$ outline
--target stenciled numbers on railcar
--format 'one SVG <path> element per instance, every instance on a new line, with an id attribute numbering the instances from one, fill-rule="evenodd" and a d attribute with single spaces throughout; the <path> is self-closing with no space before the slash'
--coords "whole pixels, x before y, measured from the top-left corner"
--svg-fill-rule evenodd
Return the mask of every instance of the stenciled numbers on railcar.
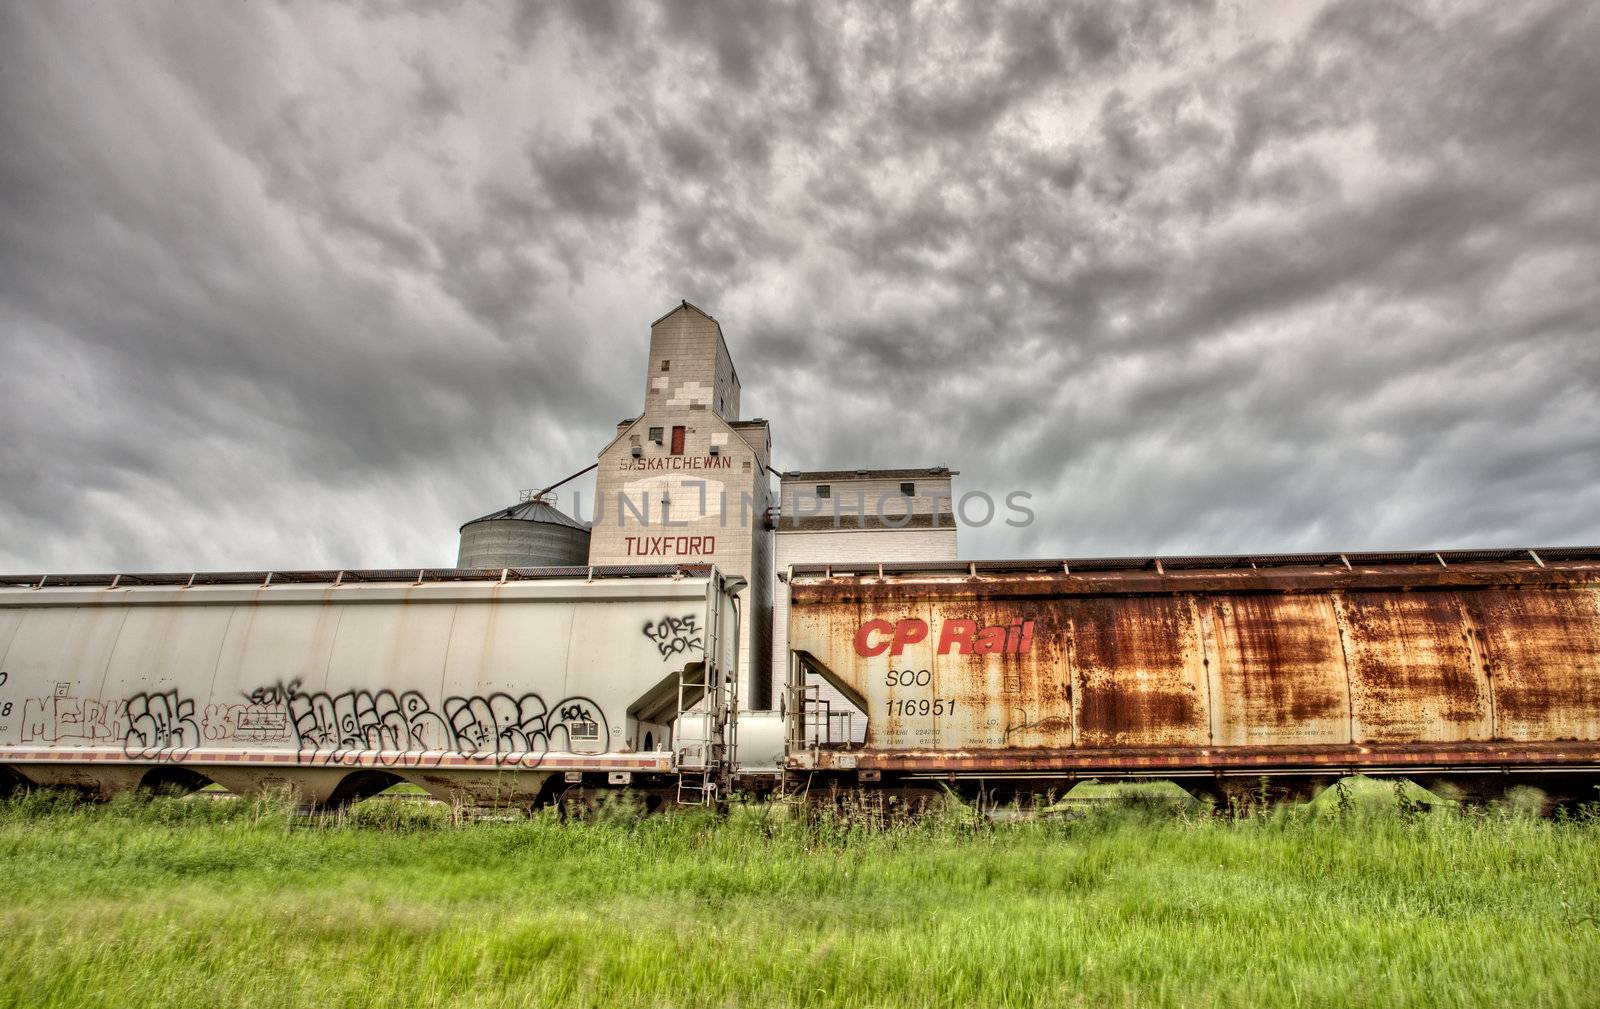
<path id="1" fill-rule="evenodd" d="M 896 670 L 891 668 L 886 672 L 885 685 L 889 687 L 899 687 L 927 686 L 931 684 L 932 676 L 930 669 L 912 669 Z"/>
<path id="2" fill-rule="evenodd" d="M 957 702 L 955 698 L 898 698 L 886 700 L 886 714 L 891 717 L 944 716 L 955 712 Z M 890 688 L 927 687 L 932 685 L 933 675 L 930 669 L 890 669 L 885 673 L 885 686 Z"/>
<path id="3" fill-rule="evenodd" d="M 926 716 L 942 716 L 947 714 L 954 715 L 958 699 L 952 698 L 906 698 L 904 699 L 891 699 L 886 702 L 886 713 L 891 717 Z"/>

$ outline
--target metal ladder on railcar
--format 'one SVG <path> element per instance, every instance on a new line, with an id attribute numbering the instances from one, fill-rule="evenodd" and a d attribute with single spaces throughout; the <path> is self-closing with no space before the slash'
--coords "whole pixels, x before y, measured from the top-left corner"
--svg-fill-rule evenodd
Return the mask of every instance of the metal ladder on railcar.
<path id="1" fill-rule="evenodd" d="M 675 750 L 678 773 L 676 802 L 681 805 L 716 805 L 719 796 L 727 792 L 731 784 L 731 756 L 735 752 L 737 724 L 732 712 L 737 703 L 737 690 L 719 661 L 722 644 L 722 602 L 719 594 L 710 609 L 703 662 L 697 679 L 691 666 L 679 673 L 677 687 L 677 723 L 679 735 L 687 717 L 704 718 L 704 733 L 699 747 L 701 759 L 698 769 L 685 767 L 694 748 L 677 743 Z M 687 697 L 692 690 L 701 694 L 698 702 L 688 702 Z"/>
<path id="2" fill-rule="evenodd" d="M 839 743 L 850 744 L 854 742 L 854 711 L 847 706 L 846 710 L 833 711 L 833 700 L 823 695 L 824 683 L 809 681 L 805 662 L 797 655 L 790 658 L 788 694 L 794 715 L 789 722 L 787 736 L 790 749 L 796 751 L 832 746 Z"/>
<path id="3" fill-rule="evenodd" d="M 832 699 L 822 696 L 823 684 L 806 683 L 801 685 L 799 692 L 803 725 L 803 741 L 808 748 L 852 742 L 853 734 L 853 714 L 849 711 L 833 711 Z"/>

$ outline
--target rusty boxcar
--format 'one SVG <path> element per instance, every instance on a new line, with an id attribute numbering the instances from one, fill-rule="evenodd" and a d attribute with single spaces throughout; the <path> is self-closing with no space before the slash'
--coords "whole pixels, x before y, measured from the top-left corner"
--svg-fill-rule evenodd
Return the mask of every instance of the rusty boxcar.
<path id="1" fill-rule="evenodd" d="M 726 781 L 724 750 L 733 744 L 740 581 L 725 579 L 715 568 L 661 568 L 294 572 L 191 575 L 51 576 L 0 578 L 0 771 L 14 783 L 77 787 L 103 796 L 140 786 L 198 787 L 212 781 L 238 793 L 283 786 L 313 804 L 341 804 L 406 780 L 446 800 L 527 804 L 550 799 L 570 787 L 633 785 L 656 799 L 710 799 Z M 674 746 L 678 717 L 697 705 L 693 746 Z"/>
<path id="2" fill-rule="evenodd" d="M 1564 798 L 1592 798 L 1600 762 L 1600 550 L 1570 549 L 1141 559 L 889 566 L 808 565 L 790 571 L 789 768 L 811 780 L 869 787 L 978 786 L 1001 794 L 1063 788 L 1082 778 L 1172 778 L 1193 792 L 1218 798 L 1261 787 L 1300 795 L 1348 773 L 1402 775 L 1473 798 L 1524 781 Z M 859 742 L 843 742 L 820 705 L 825 683 L 866 723 Z"/>

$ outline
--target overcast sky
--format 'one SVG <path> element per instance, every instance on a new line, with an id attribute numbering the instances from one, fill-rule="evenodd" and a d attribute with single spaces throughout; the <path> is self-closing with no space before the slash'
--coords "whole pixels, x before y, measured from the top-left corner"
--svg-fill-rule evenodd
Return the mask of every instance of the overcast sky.
<path id="1" fill-rule="evenodd" d="M 745 415 L 770 418 L 778 469 L 952 465 L 961 491 L 1032 492 L 1036 524 L 962 531 L 966 557 L 1581 544 L 1600 542 L 1600 3 L 1221 5 L 1150 2 L 949 6 L 576 3 L 563 8 L 488 4 L 0 3 L 0 571 L 449 565 L 459 523 L 591 463 L 620 419 L 640 411 L 648 323 L 685 297 L 720 319 L 741 376 Z"/>

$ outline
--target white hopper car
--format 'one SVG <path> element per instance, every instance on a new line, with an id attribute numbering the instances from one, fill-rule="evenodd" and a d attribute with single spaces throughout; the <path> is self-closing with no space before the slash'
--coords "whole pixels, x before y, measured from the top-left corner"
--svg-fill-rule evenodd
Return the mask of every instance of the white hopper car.
<path id="1" fill-rule="evenodd" d="M 409 781 L 444 801 L 538 805 L 577 788 L 629 785 L 651 801 L 708 802 L 728 786 L 737 710 L 738 582 L 711 568 L 658 568 L 327 572 L 13 578 L 0 581 L 0 765 L 12 784 L 76 787 L 104 797 L 139 787 L 195 788 L 213 782 L 239 793 L 286 788 L 314 805 L 339 805 Z"/>

